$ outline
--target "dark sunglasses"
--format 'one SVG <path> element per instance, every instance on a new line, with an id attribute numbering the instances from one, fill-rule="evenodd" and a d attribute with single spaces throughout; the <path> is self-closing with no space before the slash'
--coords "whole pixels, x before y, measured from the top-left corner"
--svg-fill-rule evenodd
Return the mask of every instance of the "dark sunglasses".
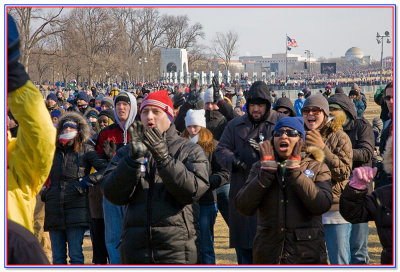
<path id="1" fill-rule="evenodd" d="M 391 96 L 384 96 L 384 100 L 389 101 L 394 97 Z"/>
<path id="2" fill-rule="evenodd" d="M 273 136 L 276 137 L 280 137 L 284 134 L 285 134 L 289 137 L 296 137 L 300 136 L 300 133 L 296 130 L 283 130 L 279 129 L 274 131 L 273 132 Z"/>
<path id="3" fill-rule="evenodd" d="M 312 112 L 314 114 L 318 114 L 322 112 L 322 109 L 317 107 L 313 108 L 304 108 L 301 110 L 303 114 L 308 114 Z"/>

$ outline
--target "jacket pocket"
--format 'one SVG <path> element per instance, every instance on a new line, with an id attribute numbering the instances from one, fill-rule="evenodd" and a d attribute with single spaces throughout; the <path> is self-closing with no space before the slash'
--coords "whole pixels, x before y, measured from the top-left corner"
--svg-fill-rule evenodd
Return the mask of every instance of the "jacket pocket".
<path id="1" fill-rule="evenodd" d="M 323 258 L 324 260 L 324 254 L 326 254 L 326 251 L 324 243 L 324 237 L 321 230 L 318 228 L 302 228 L 294 230 L 294 235 L 295 241 L 294 241 L 297 260 L 296 263 L 301 264 L 319 264 L 324 263 Z"/>

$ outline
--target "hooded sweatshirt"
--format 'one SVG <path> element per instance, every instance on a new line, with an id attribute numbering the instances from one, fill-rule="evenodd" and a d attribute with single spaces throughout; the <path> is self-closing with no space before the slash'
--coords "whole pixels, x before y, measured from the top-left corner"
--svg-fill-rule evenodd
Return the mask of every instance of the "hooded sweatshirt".
<path id="1" fill-rule="evenodd" d="M 130 125 L 134 122 L 137 112 L 137 104 L 136 99 L 131 93 L 125 92 L 121 92 L 115 97 L 114 101 L 114 106 L 115 120 L 116 122 L 120 127 L 123 131 L 123 144 L 126 145 L 128 141 L 127 132 L 128 129 Z M 116 105 L 116 101 L 119 99 L 117 98 L 124 95 L 128 95 L 128 97 L 130 101 L 130 110 L 128 118 L 125 123 L 123 126 L 117 114 Z"/>
<path id="2" fill-rule="evenodd" d="M 283 108 L 281 107 L 288 109 L 290 112 L 290 117 L 296 117 L 296 113 L 293 105 L 290 99 L 285 97 L 281 97 L 283 98 L 279 98 L 276 102 L 273 109 L 276 110 L 279 108 Z"/>

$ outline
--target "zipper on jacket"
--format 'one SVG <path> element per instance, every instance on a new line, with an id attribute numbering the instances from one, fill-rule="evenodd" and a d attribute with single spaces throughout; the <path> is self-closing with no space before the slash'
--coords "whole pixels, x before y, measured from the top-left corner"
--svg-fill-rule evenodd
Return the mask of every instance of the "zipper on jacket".
<path id="1" fill-rule="evenodd" d="M 283 207 L 284 211 L 283 220 L 283 227 L 281 231 L 282 233 L 283 231 L 283 241 L 281 251 L 279 258 L 279 264 L 281 264 L 281 262 L 282 258 L 286 258 L 288 256 L 282 256 L 285 254 L 284 252 L 286 237 L 286 232 L 287 228 L 286 224 L 287 208 L 287 189 L 286 182 L 284 178 L 286 170 L 286 162 L 284 162 L 279 165 L 281 177 L 281 185 L 283 196 Z"/>
<path id="2" fill-rule="evenodd" d="M 152 229 L 151 225 L 152 211 L 152 199 L 154 187 L 154 183 L 155 173 L 152 175 L 151 176 L 149 172 L 149 189 L 147 197 L 147 222 L 149 234 L 149 249 L 148 253 L 151 260 L 151 263 L 155 263 L 154 256 L 154 254 L 152 244 Z"/>

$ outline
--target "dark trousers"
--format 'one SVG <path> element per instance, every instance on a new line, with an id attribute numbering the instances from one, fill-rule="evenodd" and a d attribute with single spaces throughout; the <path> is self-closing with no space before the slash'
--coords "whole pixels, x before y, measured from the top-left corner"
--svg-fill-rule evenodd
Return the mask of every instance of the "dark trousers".
<path id="1" fill-rule="evenodd" d="M 90 227 L 90 232 L 92 244 L 93 252 L 92 264 L 107 264 L 108 256 L 108 254 L 105 242 L 105 234 L 104 219 L 98 219 L 92 218 L 91 220 Z"/>

